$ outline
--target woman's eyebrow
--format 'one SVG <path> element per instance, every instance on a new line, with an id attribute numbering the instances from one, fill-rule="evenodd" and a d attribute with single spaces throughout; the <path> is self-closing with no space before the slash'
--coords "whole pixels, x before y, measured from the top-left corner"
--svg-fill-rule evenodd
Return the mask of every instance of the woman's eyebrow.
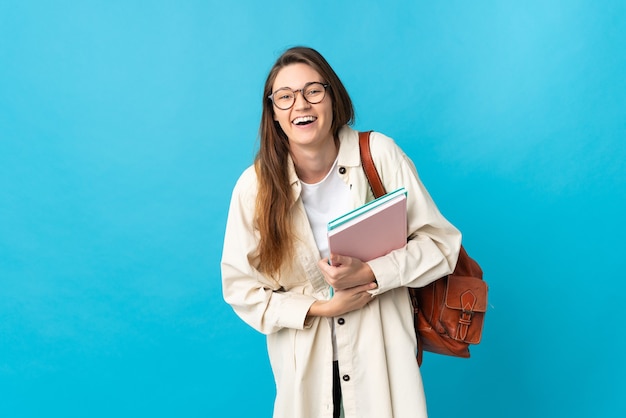
<path id="1" fill-rule="evenodd" d="M 278 87 L 271 91 L 277 91 L 281 89 L 289 89 L 294 91 L 299 90 L 303 88 L 309 84 L 314 83 L 316 83 L 325 84 L 321 81 L 308 81 L 300 88 L 295 89 L 291 87 L 287 86 Z"/>

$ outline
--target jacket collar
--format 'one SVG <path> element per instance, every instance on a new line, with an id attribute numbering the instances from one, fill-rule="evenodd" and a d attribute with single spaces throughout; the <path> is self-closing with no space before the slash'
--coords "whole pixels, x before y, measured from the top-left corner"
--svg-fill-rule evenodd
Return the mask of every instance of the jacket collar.
<path id="1" fill-rule="evenodd" d="M 358 131 L 357 131 L 346 125 L 339 130 L 339 138 L 340 144 L 338 156 L 338 166 L 351 167 L 356 167 L 361 165 L 359 149 Z"/>

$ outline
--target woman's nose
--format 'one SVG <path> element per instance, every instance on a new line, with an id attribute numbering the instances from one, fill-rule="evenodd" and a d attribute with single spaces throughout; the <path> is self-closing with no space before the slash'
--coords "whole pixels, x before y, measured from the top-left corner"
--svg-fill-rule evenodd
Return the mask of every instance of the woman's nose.
<path id="1" fill-rule="evenodd" d="M 295 102 L 294 107 L 299 109 L 303 108 L 307 108 L 311 105 L 310 104 L 304 97 L 304 95 L 302 91 L 298 91 L 296 92 L 295 93 Z"/>

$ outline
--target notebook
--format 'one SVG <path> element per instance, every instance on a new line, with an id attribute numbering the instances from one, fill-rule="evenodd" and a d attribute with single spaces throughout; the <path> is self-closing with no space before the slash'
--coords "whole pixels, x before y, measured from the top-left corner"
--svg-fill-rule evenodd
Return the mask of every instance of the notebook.
<path id="1" fill-rule="evenodd" d="M 351 256 L 366 261 L 385 255 L 394 250 L 403 247 L 407 241 L 407 222 L 406 189 L 403 187 L 378 198 L 329 222 L 328 227 L 328 241 L 331 254 Z"/>

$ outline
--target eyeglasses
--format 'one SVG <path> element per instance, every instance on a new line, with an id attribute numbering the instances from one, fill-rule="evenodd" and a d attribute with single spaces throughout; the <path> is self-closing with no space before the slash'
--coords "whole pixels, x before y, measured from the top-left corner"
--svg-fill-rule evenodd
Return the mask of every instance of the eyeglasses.
<path id="1" fill-rule="evenodd" d="M 295 104 L 296 98 L 296 93 L 300 92 L 306 101 L 311 104 L 318 104 L 325 98 L 326 90 L 330 84 L 325 84 L 318 82 L 309 82 L 301 89 L 297 90 L 293 90 L 287 87 L 281 88 L 266 97 L 271 100 L 276 107 L 282 110 L 288 110 Z"/>

